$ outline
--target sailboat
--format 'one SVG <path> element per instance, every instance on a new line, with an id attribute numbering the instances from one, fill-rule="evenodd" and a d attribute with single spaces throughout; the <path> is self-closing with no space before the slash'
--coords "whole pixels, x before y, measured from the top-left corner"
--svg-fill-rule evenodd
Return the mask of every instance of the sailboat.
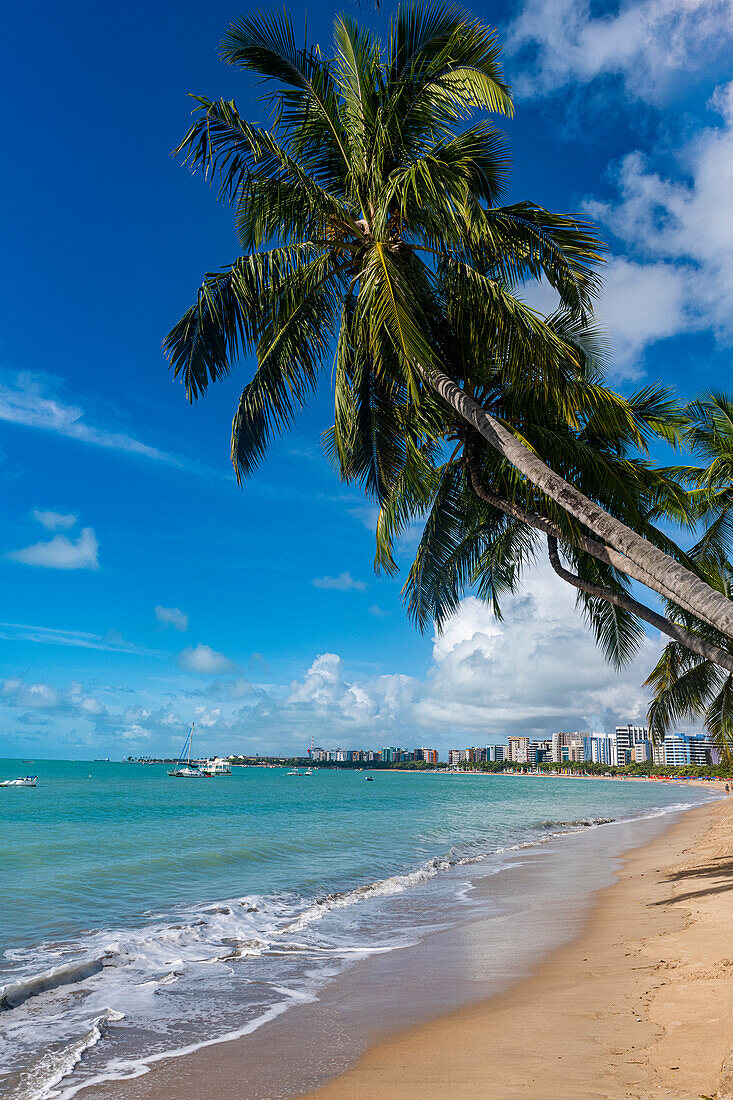
<path id="1" fill-rule="evenodd" d="M 195 723 L 192 723 L 191 727 L 176 765 L 173 770 L 169 770 L 167 774 L 172 777 L 189 778 L 209 778 L 210 774 L 200 768 L 196 763 L 192 764 L 191 760 L 192 740 Z"/>

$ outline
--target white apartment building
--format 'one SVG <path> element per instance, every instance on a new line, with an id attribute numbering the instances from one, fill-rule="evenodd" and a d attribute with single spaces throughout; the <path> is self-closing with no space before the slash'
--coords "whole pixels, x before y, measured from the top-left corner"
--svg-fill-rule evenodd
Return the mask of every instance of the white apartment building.
<path id="1" fill-rule="evenodd" d="M 589 735 L 585 733 L 577 731 L 573 732 L 556 732 L 552 738 L 552 762 L 559 763 L 568 761 L 581 762 L 585 761 L 585 740 Z"/>
<path id="2" fill-rule="evenodd" d="M 595 734 L 585 738 L 584 743 L 585 760 L 593 763 L 611 767 L 616 765 L 617 761 L 615 738 L 599 734 Z"/>
<path id="3" fill-rule="evenodd" d="M 666 737 L 664 742 L 665 758 L 665 764 L 670 767 L 683 767 L 688 765 L 703 766 L 710 762 L 710 751 L 712 747 L 711 742 L 704 735 L 696 735 L 688 736 L 675 734 Z"/>
<path id="4" fill-rule="evenodd" d="M 527 764 L 529 760 L 530 737 L 526 736 L 508 736 L 508 757 L 510 761 L 520 764 Z"/>
<path id="5" fill-rule="evenodd" d="M 617 762 L 619 766 L 623 766 L 627 763 L 632 762 L 634 758 L 634 746 L 639 742 L 650 740 L 648 727 L 644 726 L 627 725 L 625 726 L 617 726 L 615 731 L 616 739 Z"/>

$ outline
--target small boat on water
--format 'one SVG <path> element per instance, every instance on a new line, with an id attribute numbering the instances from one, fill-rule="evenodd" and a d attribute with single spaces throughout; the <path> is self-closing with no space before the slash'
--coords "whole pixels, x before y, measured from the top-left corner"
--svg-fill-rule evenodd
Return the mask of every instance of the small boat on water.
<path id="1" fill-rule="evenodd" d="M 175 767 L 167 772 L 170 777 L 187 778 L 211 778 L 211 773 L 202 769 L 196 761 L 191 762 L 192 740 L 195 723 L 192 723 L 190 730 L 180 756 Z"/>
<path id="2" fill-rule="evenodd" d="M 373 781 L 373 777 L 371 776 L 366 776 L 366 781 L 369 782 Z"/>
<path id="3" fill-rule="evenodd" d="M 207 759 L 200 767 L 207 775 L 214 776 L 232 775 L 231 767 L 227 759 L 219 757 Z"/>
<path id="4" fill-rule="evenodd" d="M 28 776 L 18 778 L 11 780 L 0 781 L 0 787 L 36 787 L 37 783 L 37 776 Z"/>

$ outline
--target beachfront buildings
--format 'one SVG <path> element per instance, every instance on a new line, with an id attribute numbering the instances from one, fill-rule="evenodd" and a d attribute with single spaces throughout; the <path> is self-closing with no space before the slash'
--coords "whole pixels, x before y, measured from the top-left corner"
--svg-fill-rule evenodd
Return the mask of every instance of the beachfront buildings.
<path id="1" fill-rule="evenodd" d="M 508 735 L 506 746 L 496 745 L 481 748 L 451 749 L 448 754 L 448 766 L 455 767 L 485 762 L 493 763 L 506 761 L 531 769 L 544 763 L 590 763 L 607 767 L 623 767 L 629 764 L 650 764 L 659 768 L 712 765 L 719 764 L 719 754 L 706 736 L 675 734 L 667 736 L 665 741 L 652 742 L 648 727 L 630 724 L 616 727 L 614 736 L 597 733 L 557 731 L 551 739 L 535 740 L 526 735 Z"/>
<path id="2" fill-rule="evenodd" d="M 615 732 L 617 765 L 622 766 L 635 761 L 635 747 L 637 743 L 650 742 L 649 728 L 645 726 L 628 725 L 624 726 L 617 726 Z"/>
<path id="3" fill-rule="evenodd" d="M 308 750 L 309 759 L 314 763 L 367 764 L 385 763 L 390 764 L 408 762 L 424 762 L 433 767 L 437 766 L 439 759 L 438 751 L 431 748 L 425 747 L 408 750 L 393 746 L 384 747 L 380 750 L 352 749 L 325 749 L 319 746 L 314 746 Z"/>
<path id="4" fill-rule="evenodd" d="M 528 736 L 510 736 L 507 738 L 508 744 L 508 759 L 512 762 L 520 764 L 526 764 L 530 763 L 529 755 L 530 739 Z"/>
<path id="5" fill-rule="evenodd" d="M 584 762 L 586 758 L 585 751 L 585 741 L 589 734 L 576 731 L 574 732 L 558 732 L 552 735 L 552 761 L 556 763 L 571 762 Z"/>
<path id="6" fill-rule="evenodd" d="M 666 737 L 663 743 L 665 759 L 665 765 L 669 767 L 700 766 L 719 761 L 718 755 L 708 738 L 703 735 L 690 735 L 674 734 Z"/>

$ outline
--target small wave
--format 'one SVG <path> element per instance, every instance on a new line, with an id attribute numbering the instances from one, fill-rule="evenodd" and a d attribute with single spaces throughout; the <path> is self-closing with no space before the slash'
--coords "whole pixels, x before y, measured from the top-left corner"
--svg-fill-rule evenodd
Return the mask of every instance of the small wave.
<path id="1" fill-rule="evenodd" d="M 18 1007 L 30 998 L 65 985 L 74 984 L 98 973 L 103 969 L 107 956 L 98 958 L 88 959 L 52 968 L 32 976 L 0 987 L 0 1011 L 7 1011 Z"/>
<path id="2" fill-rule="evenodd" d="M 125 1014 L 108 1009 L 92 1021 L 90 1029 L 82 1036 L 58 1050 L 48 1052 L 41 1057 L 23 1074 L 20 1089 L 16 1094 L 18 1100 L 46 1100 L 61 1081 L 69 1075 L 82 1059 L 85 1053 L 96 1045 L 102 1039 L 109 1024 L 123 1020 Z"/>
<path id="3" fill-rule="evenodd" d="M 540 827 L 545 829 L 564 828 L 592 827 L 612 823 L 618 819 L 612 818 L 599 818 L 585 818 L 570 820 L 546 820 L 539 823 Z"/>

